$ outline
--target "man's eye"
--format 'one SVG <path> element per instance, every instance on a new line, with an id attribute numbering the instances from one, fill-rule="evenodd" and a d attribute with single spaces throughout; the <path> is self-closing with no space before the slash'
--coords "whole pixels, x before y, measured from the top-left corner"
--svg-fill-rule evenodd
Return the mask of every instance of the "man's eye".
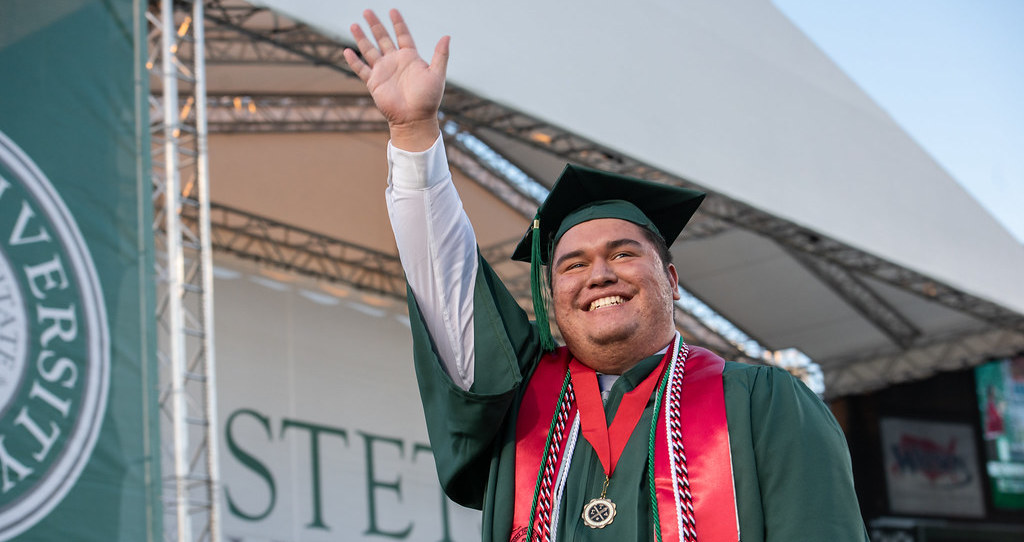
<path id="1" fill-rule="evenodd" d="M 626 252 L 621 252 L 614 254 L 611 259 L 619 259 L 623 257 L 627 257 L 631 255 L 630 253 Z"/>

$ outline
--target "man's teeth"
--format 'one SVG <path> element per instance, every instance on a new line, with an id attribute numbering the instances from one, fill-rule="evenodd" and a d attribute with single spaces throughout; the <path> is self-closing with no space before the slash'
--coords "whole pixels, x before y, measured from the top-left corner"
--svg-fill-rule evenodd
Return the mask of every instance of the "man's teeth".
<path id="1" fill-rule="evenodd" d="M 609 306 L 616 305 L 624 303 L 624 299 L 619 296 L 612 296 L 608 297 L 602 298 L 596 300 L 592 302 L 588 310 L 592 311 L 596 309 Z"/>

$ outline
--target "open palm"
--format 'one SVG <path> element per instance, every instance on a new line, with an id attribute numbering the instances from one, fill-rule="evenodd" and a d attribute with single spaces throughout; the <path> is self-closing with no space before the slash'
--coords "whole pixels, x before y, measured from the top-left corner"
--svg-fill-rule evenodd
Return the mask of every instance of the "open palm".
<path id="1" fill-rule="evenodd" d="M 345 50 L 344 55 L 351 68 L 366 85 L 378 108 L 385 117 L 393 131 L 397 128 L 414 126 L 421 123 L 435 123 L 444 89 L 449 39 L 446 35 L 438 42 L 429 66 L 420 56 L 407 27 L 397 10 L 391 10 L 390 15 L 394 27 L 397 47 L 384 26 L 372 11 L 366 10 L 364 16 L 376 41 L 376 47 L 357 24 L 352 25 L 351 31 L 356 39 L 362 58 L 350 49 Z"/>

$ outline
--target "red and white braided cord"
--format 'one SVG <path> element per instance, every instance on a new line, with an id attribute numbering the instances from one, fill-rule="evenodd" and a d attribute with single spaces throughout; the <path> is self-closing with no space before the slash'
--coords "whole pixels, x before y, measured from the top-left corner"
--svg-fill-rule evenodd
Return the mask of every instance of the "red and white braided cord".
<path id="1" fill-rule="evenodd" d="M 551 519 L 553 508 L 554 479 L 557 474 L 557 466 L 561 451 L 561 444 L 569 419 L 569 414 L 572 406 L 575 402 L 575 398 L 571 379 L 567 386 L 564 398 L 560 401 L 558 415 L 546 457 L 538 500 L 534 531 L 541 542 L 549 542 L 551 538 Z"/>
<path id="2" fill-rule="evenodd" d="M 697 541 L 695 526 L 695 519 L 691 492 L 689 484 L 685 451 L 682 441 L 680 408 L 685 368 L 685 362 L 688 355 L 688 346 L 683 342 L 670 378 L 667 417 L 669 450 L 672 470 L 673 483 L 676 496 L 680 535 L 681 542 L 693 542 Z"/>

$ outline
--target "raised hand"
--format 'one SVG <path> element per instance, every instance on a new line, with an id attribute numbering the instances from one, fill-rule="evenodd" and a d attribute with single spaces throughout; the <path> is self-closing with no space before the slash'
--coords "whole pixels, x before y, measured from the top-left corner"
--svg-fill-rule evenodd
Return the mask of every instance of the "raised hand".
<path id="1" fill-rule="evenodd" d="M 343 54 L 350 67 L 366 85 L 377 106 L 388 122 L 393 145 L 404 150 L 419 151 L 429 148 L 439 135 L 437 115 L 444 89 L 450 39 L 447 35 L 439 39 L 429 66 L 419 55 L 407 26 L 397 10 L 392 9 L 389 14 L 395 31 L 395 41 L 392 40 L 386 28 L 371 10 L 364 11 L 363 15 L 376 42 L 376 47 L 357 23 L 353 24 L 351 30 L 363 59 L 350 49 L 346 49 Z"/>

